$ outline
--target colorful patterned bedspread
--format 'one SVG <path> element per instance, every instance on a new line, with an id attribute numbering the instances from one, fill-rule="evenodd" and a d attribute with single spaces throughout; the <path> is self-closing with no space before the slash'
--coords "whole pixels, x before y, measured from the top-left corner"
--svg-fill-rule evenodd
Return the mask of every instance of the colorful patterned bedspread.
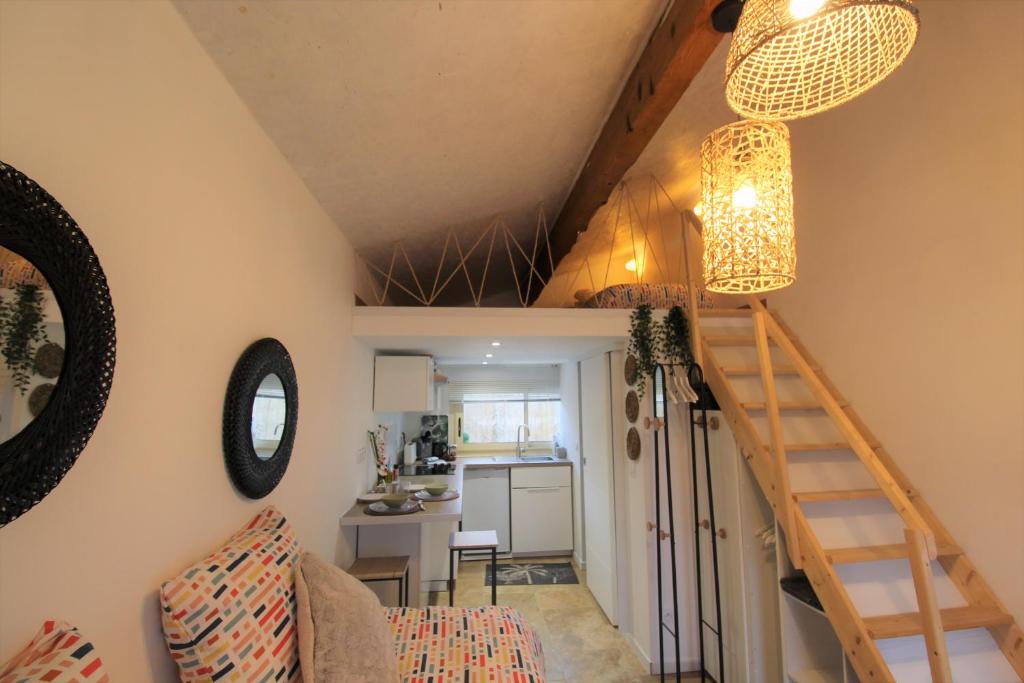
<path id="1" fill-rule="evenodd" d="M 392 608 L 387 610 L 387 616 L 396 643 L 402 683 L 544 683 L 546 673 L 540 639 L 518 611 L 507 607 L 488 607 L 475 608 L 442 607 L 416 608 Z"/>

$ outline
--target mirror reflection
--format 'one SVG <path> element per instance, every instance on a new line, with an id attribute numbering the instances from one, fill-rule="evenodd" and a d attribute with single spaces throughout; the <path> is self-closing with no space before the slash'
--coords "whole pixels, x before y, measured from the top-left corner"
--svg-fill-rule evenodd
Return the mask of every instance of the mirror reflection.
<path id="1" fill-rule="evenodd" d="M 259 386 L 253 404 L 251 427 L 253 447 L 260 460 L 267 460 L 275 454 L 280 443 L 284 431 L 287 412 L 285 392 L 280 377 L 272 373 L 264 377 Z"/>
<path id="2" fill-rule="evenodd" d="M 59 379 L 64 359 L 65 335 L 62 315 L 51 288 L 42 274 L 24 256 L 0 246 L 0 443 L 5 442 L 20 432 L 40 414 L 47 405 Z"/>
<path id="3" fill-rule="evenodd" d="M 665 402 L 663 372 L 662 366 L 658 366 L 655 372 L 653 381 L 655 392 L 655 417 L 665 419 Z"/>

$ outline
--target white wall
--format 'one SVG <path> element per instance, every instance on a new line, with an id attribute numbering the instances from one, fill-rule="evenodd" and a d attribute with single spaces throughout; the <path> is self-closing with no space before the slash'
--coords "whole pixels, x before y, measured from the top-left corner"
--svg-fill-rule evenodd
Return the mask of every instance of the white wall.
<path id="1" fill-rule="evenodd" d="M 581 450 L 580 446 L 579 385 L 579 365 L 576 360 L 559 365 L 560 375 L 561 409 L 560 416 L 560 445 L 566 449 L 568 459 L 572 461 L 573 512 L 574 545 L 573 556 L 578 565 L 584 566 L 584 532 L 582 503 L 583 499 Z"/>
<path id="2" fill-rule="evenodd" d="M 1024 40 L 1024 2 L 920 2 L 921 39 L 905 65 L 878 87 L 839 109 L 792 124 L 794 184 L 799 260 L 797 284 L 771 298 L 935 510 L 1019 621 L 1024 620 L 1024 398 Z"/>
<path id="3" fill-rule="evenodd" d="M 344 239 L 226 83 L 173 8 L 165 2 L 3 2 L 0 13 L 0 157 L 38 181 L 58 199 L 87 232 L 108 276 L 118 323 L 117 369 L 107 411 L 77 465 L 40 505 L 0 531 L 0 661 L 22 645 L 48 616 L 69 619 L 94 639 L 114 681 L 177 680 L 163 643 L 156 595 L 161 582 L 213 549 L 266 504 L 276 505 L 291 519 L 305 547 L 344 564 L 351 554 L 351 539 L 339 535 L 337 519 L 366 481 L 365 430 L 369 425 L 371 353 L 351 340 L 352 254 Z M 250 342 L 264 336 L 276 336 L 290 349 L 297 372 L 301 404 L 292 465 L 278 488 L 263 501 L 247 501 L 233 490 L 223 466 L 221 420 L 226 382 L 238 356 Z"/>

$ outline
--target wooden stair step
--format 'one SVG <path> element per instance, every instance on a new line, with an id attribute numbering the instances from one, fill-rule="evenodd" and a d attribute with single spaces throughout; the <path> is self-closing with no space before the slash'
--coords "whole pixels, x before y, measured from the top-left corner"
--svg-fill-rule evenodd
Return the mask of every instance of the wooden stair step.
<path id="1" fill-rule="evenodd" d="M 760 376 L 761 370 L 759 366 L 755 365 L 728 365 L 722 367 L 722 371 L 727 375 L 736 376 Z M 786 365 L 772 368 L 773 375 L 777 376 L 786 375 L 798 375 L 799 373 L 795 367 Z"/>
<path id="2" fill-rule="evenodd" d="M 702 309 L 699 314 L 701 318 L 744 318 L 751 317 L 754 311 L 750 308 L 721 308 L 717 309 Z"/>
<path id="3" fill-rule="evenodd" d="M 844 501 L 851 500 L 858 500 L 884 498 L 886 494 L 880 489 L 873 488 L 867 489 L 826 490 L 822 491 L 810 491 L 793 493 L 794 500 L 799 503 L 810 502 Z"/>
<path id="4" fill-rule="evenodd" d="M 831 564 L 847 564 L 904 559 L 908 559 L 908 549 L 905 543 L 904 544 L 869 546 L 827 549 L 823 551 Z M 956 545 L 944 543 L 939 543 L 937 548 L 939 557 L 950 557 L 962 554 L 962 549 Z"/>
<path id="5" fill-rule="evenodd" d="M 796 411 L 819 410 L 824 410 L 824 407 L 819 403 L 815 401 L 779 401 L 779 410 Z M 744 402 L 739 405 L 748 411 L 763 411 L 767 409 L 766 402 Z M 845 407 L 847 403 L 840 403 L 840 407 Z"/>
<path id="6" fill-rule="evenodd" d="M 943 631 L 952 631 L 1004 625 L 1013 623 L 1012 616 L 996 607 L 988 606 L 968 606 L 940 610 Z M 874 639 L 884 639 L 918 635 L 922 634 L 922 620 L 919 612 L 902 614 L 868 617 L 863 619 L 869 635 Z"/>
<path id="7" fill-rule="evenodd" d="M 738 334 L 706 334 L 701 336 L 708 344 L 716 346 L 755 346 L 756 343 L 754 335 Z M 769 345 L 778 345 L 773 339 L 769 339 Z"/>
<path id="8" fill-rule="evenodd" d="M 799 443 L 785 444 L 786 453 L 795 452 L 822 451 L 846 450 L 851 448 L 850 444 L 843 442 L 828 442 L 824 443 Z M 764 448 L 770 452 L 772 451 L 771 447 L 765 443 Z"/>
<path id="9" fill-rule="evenodd" d="M 824 442 L 820 443 L 799 443 L 785 444 L 786 453 L 797 452 L 829 451 L 842 450 L 852 450 L 851 444 L 845 442 Z M 772 448 L 768 445 L 764 443 L 763 448 L 771 453 Z M 880 445 L 872 444 L 868 444 L 874 449 L 880 448 Z"/>

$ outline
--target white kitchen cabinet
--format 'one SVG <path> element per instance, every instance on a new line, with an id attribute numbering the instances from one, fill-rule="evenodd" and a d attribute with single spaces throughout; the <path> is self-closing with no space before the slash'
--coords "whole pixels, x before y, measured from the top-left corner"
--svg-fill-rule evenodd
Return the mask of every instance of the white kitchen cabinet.
<path id="1" fill-rule="evenodd" d="M 496 530 L 499 542 L 498 553 L 510 553 L 510 504 L 509 467 L 502 468 L 473 468 L 464 470 L 462 497 L 462 531 Z M 464 555 L 474 554 L 474 551 L 463 551 Z M 489 555 L 490 551 L 481 551 Z"/>
<path id="2" fill-rule="evenodd" d="M 572 507 L 571 489 L 566 487 L 533 487 L 512 490 L 512 543 L 515 554 L 531 553 L 553 553 L 572 552 Z"/>
<path id="3" fill-rule="evenodd" d="M 567 488 L 571 487 L 571 465 L 565 465 L 534 467 L 515 467 L 511 469 L 511 489 L 517 489 L 539 487 L 558 487 Z"/>
<path id="4" fill-rule="evenodd" d="M 571 467 L 567 466 L 517 467 L 511 469 L 511 513 L 512 549 L 515 554 L 567 553 L 573 550 L 573 532 Z"/>
<path id="5" fill-rule="evenodd" d="M 394 412 L 433 411 L 435 397 L 434 374 L 434 359 L 429 356 L 376 356 L 375 362 L 373 408 L 375 412 Z"/>

